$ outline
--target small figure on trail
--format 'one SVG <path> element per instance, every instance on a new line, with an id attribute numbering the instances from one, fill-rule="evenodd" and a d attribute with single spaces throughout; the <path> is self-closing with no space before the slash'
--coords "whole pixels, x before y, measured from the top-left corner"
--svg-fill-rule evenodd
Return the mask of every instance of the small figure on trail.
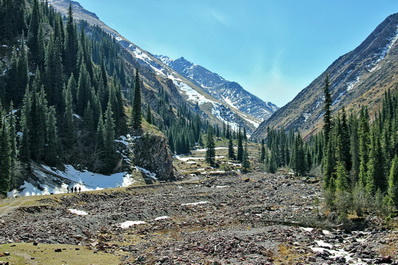
<path id="1" fill-rule="evenodd" d="M 77 187 L 75 187 L 74 190 L 75 193 L 77 193 Z"/>
<path id="2" fill-rule="evenodd" d="M 70 187 L 71 193 L 75 192 L 74 191 L 74 190 L 73 186 Z"/>
<path id="3" fill-rule="evenodd" d="M 81 186 L 79 186 L 79 187 L 78 190 L 79 188 L 79 193 L 81 193 Z"/>
<path id="4" fill-rule="evenodd" d="M 67 193 L 69 193 L 69 187 L 67 187 Z"/>

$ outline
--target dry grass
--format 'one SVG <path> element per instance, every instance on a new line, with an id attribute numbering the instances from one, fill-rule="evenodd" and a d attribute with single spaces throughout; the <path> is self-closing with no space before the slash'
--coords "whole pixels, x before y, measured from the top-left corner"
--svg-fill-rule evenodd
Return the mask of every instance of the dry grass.
<path id="1" fill-rule="evenodd" d="M 14 265 L 39 264 L 51 264 L 55 265 L 62 264 L 85 265 L 89 264 L 93 265 L 96 264 L 100 265 L 105 264 L 121 264 L 120 259 L 115 255 L 94 251 L 86 247 L 69 245 L 47 245 L 41 244 L 34 246 L 33 244 L 21 243 L 19 244 L 12 244 L 0 245 L 0 256 L 6 252 L 10 252 L 9 256 L 0 257 L 0 261 L 6 261 Z M 60 252 L 55 252 L 56 248 L 62 251 Z"/>

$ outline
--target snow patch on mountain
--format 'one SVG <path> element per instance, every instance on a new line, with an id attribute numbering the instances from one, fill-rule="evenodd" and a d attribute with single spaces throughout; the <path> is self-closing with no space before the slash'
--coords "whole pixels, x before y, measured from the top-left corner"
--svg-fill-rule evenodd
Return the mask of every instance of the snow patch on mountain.
<path id="1" fill-rule="evenodd" d="M 360 76 L 358 75 L 355 80 L 352 81 L 347 83 L 347 91 L 349 91 L 353 89 L 358 82 L 359 84 L 360 78 Z"/>
<path id="2" fill-rule="evenodd" d="M 392 37 L 388 38 L 389 42 L 385 47 L 381 49 L 381 51 L 375 54 L 374 55 L 375 59 L 374 60 L 371 64 L 367 65 L 368 69 L 369 72 L 373 72 L 379 69 L 378 63 L 383 60 L 387 55 L 391 49 L 398 39 L 398 26 L 397 24 L 396 29 L 394 34 Z"/>
<path id="3" fill-rule="evenodd" d="M 247 115 L 245 119 L 250 121 L 253 124 L 259 124 L 253 121 L 257 120 L 262 121 L 268 119 L 278 108 L 277 106 L 269 102 L 265 102 L 245 90 L 236 82 L 231 82 L 199 65 L 196 65 L 182 57 L 178 59 L 174 60 L 166 56 L 154 56 L 156 57 L 168 66 L 173 69 L 186 78 L 199 85 L 206 92 L 221 102 Z"/>

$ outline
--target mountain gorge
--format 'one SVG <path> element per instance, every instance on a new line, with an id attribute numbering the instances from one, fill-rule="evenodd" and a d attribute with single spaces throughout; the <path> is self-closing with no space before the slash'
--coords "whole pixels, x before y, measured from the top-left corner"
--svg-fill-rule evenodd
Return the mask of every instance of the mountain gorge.
<path id="1" fill-rule="evenodd" d="M 387 89 L 395 89 L 398 78 L 398 43 L 396 42 L 398 38 L 398 14 L 393 14 L 387 18 L 355 49 L 339 58 L 308 86 L 304 89 L 290 102 L 275 113 L 266 121 L 261 124 L 257 130 L 253 133 L 253 137 L 259 139 L 266 136 L 267 127 L 273 128 L 300 129 L 306 135 L 319 130 L 319 126 L 322 121 L 324 96 L 323 89 L 326 76 L 328 73 L 330 81 L 330 88 L 332 96 L 332 109 L 334 113 L 341 109 L 344 105 L 349 110 L 358 111 L 361 106 L 368 106 L 370 113 L 376 113 L 379 109 L 382 97 Z"/>

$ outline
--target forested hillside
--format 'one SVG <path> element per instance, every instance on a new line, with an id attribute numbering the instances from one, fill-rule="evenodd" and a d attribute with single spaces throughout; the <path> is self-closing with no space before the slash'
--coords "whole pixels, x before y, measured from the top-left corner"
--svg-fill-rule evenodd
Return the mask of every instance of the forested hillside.
<path id="1" fill-rule="evenodd" d="M 107 174 L 118 171 L 122 163 L 122 157 L 117 151 L 115 139 L 128 133 L 138 135 L 144 132 L 138 124 L 142 120 L 155 125 L 169 137 L 172 150 L 178 152 L 187 152 L 199 139 L 202 130 L 208 126 L 182 102 L 176 103 L 161 87 L 156 91 L 143 86 L 140 77 L 140 67 L 112 36 L 95 26 L 91 26 L 83 21 L 76 23 L 71 6 L 67 17 L 63 17 L 45 2 L 34 0 L 0 0 L 0 109 L 1 117 L 0 158 L 1 193 L 4 194 L 17 180 L 21 181 L 30 169 L 28 165 L 32 162 L 61 167 L 65 164 L 72 164 L 79 168 Z"/>
<path id="2" fill-rule="evenodd" d="M 359 215 L 365 212 L 371 212 L 389 214 L 398 206 L 398 163 L 398 93 L 389 91 L 385 92 L 382 108 L 378 111 L 374 111 L 376 115 L 370 116 L 368 108 L 364 106 L 359 112 L 353 111 L 347 114 L 344 108 L 332 118 L 330 109 L 332 104 L 329 88 L 329 79 L 326 79 L 324 89 L 324 126 L 322 132 L 304 140 L 299 133 L 290 132 L 286 133 L 283 129 L 279 130 L 268 129 L 267 150 L 265 157 L 266 170 L 274 173 L 278 167 L 291 167 L 297 175 L 301 175 L 318 172 L 319 175 L 322 171 L 326 201 L 331 208 L 337 210 L 343 214 L 354 212 Z"/>

